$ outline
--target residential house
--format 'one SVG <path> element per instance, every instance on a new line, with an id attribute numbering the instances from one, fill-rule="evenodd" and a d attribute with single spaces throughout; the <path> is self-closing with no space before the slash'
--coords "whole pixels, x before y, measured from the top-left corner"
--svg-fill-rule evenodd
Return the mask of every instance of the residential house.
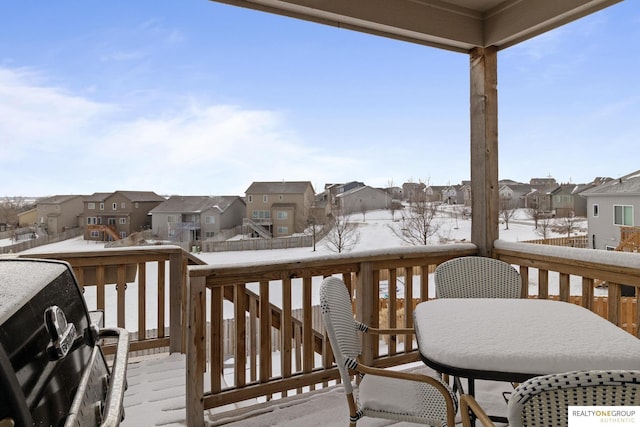
<path id="1" fill-rule="evenodd" d="M 391 196 L 391 198 L 398 201 L 402 200 L 403 196 L 402 192 L 402 188 L 397 186 L 392 186 L 394 187 L 390 187 L 386 188 L 387 193 Z"/>
<path id="2" fill-rule="evenodd" d="M 532 187 L 536 188 L 540 188 L 544 189 L 549 188 L 554 188 L 558 185 L 554 177 L 548 176 L 549 177 L 541 178 L 531 178 L 529 183 Z"/>
<path id="3" fill-rule="evenodd" d="M 247 206 L 240 196 L 179 196 L 175 195 L 164 201 L 150 211 L 153 233 L 160 239 L 178 242 L 189 242 L 212 239 L 220 235 L 221 231 L 242 225 Z"/>
<path id="4" fill-rule="evenodd" d="M 310 219 L 315 199 L 315 192 L 310 181 L 297 181 L 293 182 L 279 181 L 277 182 L 253 182 L 245 193 L 247 225 L 252 228 L 254 232 L 263 237 L 284 237 L 304 231 Z"/>
<path id="5" fill-rule="evenodd" d="M 441 191 L 442 196 L 441 197 L 442 202 L 449 205 L 459 204 L 459 197 L 462 201 L 462 194 L 458 195 L 458 188 L 453 185 L 448 185 L 443 187 Z"/>
<path id="6" fill-rule="evenodd" d="M 428 185 L 424 190 L 425 197 L 427 202 L 443 202 L 443 190 L 448 186 L 438 186 Z"/>
<path id="7" fill-rule="evenodd" d="M 582 192 L 581 195 L 586 198 L 588 226 L 588 233 L 591 247 L 595 249 L 602 249 L 613 250 L 618 248 L 624 243 L 621 237 L 622 233 L 629 233 L 637 235 L 640 231 L 640 180 L 640 170 L 613 180 L 609 180 Z"/>
<path id="8" fill-rule="evenodd" d="M 84 210 L 84 196 L 80 195 L 58 195 L 38 200 L 36 205 L 37 217 L 37 224 L 44 229 L 50 235 L 55 235 L 63 232 L 67 229 L 83 226 L 79 222 Z"/>
<path id="9" fill-rule="evenodd" d="M 18 221 L 18 227 L 27 227 L 36 224 L 38 221 L 37 209 L 33 208 L 26 211 L 17 213 Z M 4 231 L 1 226 L 3 225 L 0 223 L 0 231 Z"/>
<path id="10" fill-rule="evenodd" d="M 532 210 L 536 213 L 547 214 L 552 212 L 552 198 L 550 192 L 558 187 L 556 180 L 552 177 L 548 177 L 544 178 L 531 178 L 529 183 L 530 187 L 530 191 L 524 194 L 522 207 Z"/>
<path id="11" fill-rule="evenodd" d="M 535 213 L 549 213 L 552 211 L 551 204 L 551 198 L 549 190 L 544 189 L 532 188 L 531 191 L 523 196 L 524 204 L 524 208 L 532 210 Z"/>
<path id="12" fill-rule="evenodd" d="M 458 188 L 458 202 L 466 206 L 471 206 L 472 198 L 471 189 L 471 185 L 470 181 L 463 181 L 461 185 Z M 461 201 L 460 199 L 461 196 Z"/>
<path id="13" fill-rule="evenodd" d="M 153 192 L 147 191 L 116 191 L 112 193 L 95 193 L 84 198 L 84 210 L 83 214 L 85 227 L 85 240 L 92 240 L 107 241 L 121 239 L 127 237 L 132 233 L 151 228 L 151 217 L 148 213 L 166 199 Z"/>
<path id="14" fill-rule="evenodd" d="M 525 195 L 531 192 L 532 188 L 531 184 L 525 184 L 509 180 L 501 180 L 499 183 L 499 190 L 500 210 L 505 208 L 510 209 L 521 208 L 525 206 Z"/>
<path id="15" fill-rule="evenodd" d="M 556 218 L 564 218 L 572 216 L 583 217 L 587 217 L 587 203 L 585 198 L 579 195 L 582 192 L 593 187 L 591 184 L 562 184 L 549 192 L 551 199 L 551 206 Z"/>
<path id="16" fill-rule="evenodd" d="M 425 190 L 428 186 L 422 182 L 414 183 L 416 182 L 407 182 L 402 184 L 402 192 L 404 199 L 408 201 L 415 200 L 422 200 L 423 197 L 425 197 Z"/>
<path id="17" fill-rule="evenodd" d="M 361 212 L 366 212 L 372 210 L 387 209 L 389 206 L 392 200 L 386 191 L 368 186 L 364 186 L 351 189 L 351 190 L 337 195 L 337 205 L 343 212 L 349 214 Z"/>
<path id="18" fill-rule="evenodd" d="M 352 190 L 360 187 L 364 187 L 366 185 L 362 182 L 354 181 L 353 181 L 346 183 L 337 185 L 337 194 L 341 194 Z"/>
<path id="19" fill-rule="evenodd" d="M 366 184 L 356 181 L 352 181 L 347 183 L 341 184 L 336 183 L 332 184 L 325 184 L 325 191 L 328 195 L 328 199 L 332 205 L 336 205 L 336 196 L 343 193 L 347 192 L 355 188 L 362 187 Z"/>

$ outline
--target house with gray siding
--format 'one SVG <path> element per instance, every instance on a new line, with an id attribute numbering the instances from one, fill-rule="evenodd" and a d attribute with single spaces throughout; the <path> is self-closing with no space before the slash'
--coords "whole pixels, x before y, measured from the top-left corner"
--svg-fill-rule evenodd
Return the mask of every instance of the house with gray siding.
<path id="1" fill-rule="evenodd" d="M 36 206 L 36 220 L 38 225 L 43 228 L 50 235 L 55 235 L 61 233 L 67 229 L 74 228 L 79 226 L 79 219 L 83 213 L 84 207 L 82 195 L 57 195 L 38 200 Z"/>
<path id="2" fill-rule="evenodd" d="M 640 224 L 640 170 L 639 170 L 616 179 L 610 180 L 595 187 L 582 192 L 581 195 L 586 198 L 589 242 L 591 247 L 595 249 L 615 250 L 621 244 L 621 230 L 637 229 Z"/>
<path id="3" fill-rule="evenodd" d="M 231 229 L 242 224 L 246 209 L 246 205 L 240 196 L 180 196 L 176 195 L 169 198 L 150 211 L 153 232 L 159 239 L 177 242 L 190 242 L 203 240 L 214 239 L 224 230 Z"/>
<path id="4" fill-rule="evenodd" d="M 348 214 L 363 212 L 366 212 L 371 210 L 388 209 L 392 199 L 386 191 L 368 186 L 365 186 L 354 188 L 336 196 L 337 203 L 341 210 Z"/>

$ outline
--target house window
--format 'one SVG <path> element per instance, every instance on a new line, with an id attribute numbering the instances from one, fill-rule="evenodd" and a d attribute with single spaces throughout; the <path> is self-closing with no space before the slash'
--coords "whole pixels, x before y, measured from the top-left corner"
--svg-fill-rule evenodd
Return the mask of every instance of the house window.
<path id="1" fill-rule="evenodd" d="M 288 231 L 288 227 L 286 226 L 280 226 L 278 227 L 277 228 L 277 234 L 280 235 L 285 235 L 289 234 Z"/>
<path id="2" fill-rule="evenodd" d="M 126 202 L 121 202 L 121 209 L 125 209 L 126 207 Z"/>
<path id="3" fill-rule="evenodd" d="M 126 218 L 119 218 L 119 224 L 122 224 L 123 225 L 127 223 Z"/>
<path id="4" fill-rule="evenodd" d="M 98 224 L 97 217 L 87 217 L 87 224 L 89 225 L 93 225 Z"/>
<path id="5" fill-rule="evenodd" d="M 136 209 L 139 208 L 139 204 L 140 203 L 136 202 L 135 201 L 134 206 Z"/>
<path id="6" fill-rule="evenodd" d="M 625 205 L 614 205 L 614 224 L 624 226 L 633 226 L 633 206 Z"/>
<path id="7" fill-rule="evenodd" d="M 252 219 L 270 219 L 270 211 L 267 211 L 256 210 L 252 211 Z"/>
<path id="8" fill-rule="evenodd" d="M 205 224 L 215 224 L 215 217 L 213 216 L 205 216 Z"/>
<path id="9" fill-rule="evenodd" d="M 91 231 L 90 233 L 90 237 L 94 238 L 98 238 L 99 236 L 99 231 Z"/>
<path id="10" fill-rule="evenodd" d="M 212 231 L 207 231 L 209 232 L 205 232 L 205 238 L 213 238 L 214 236 L 214 232 Z"/>
<path id="11" fill-rule="evenodd" d="M 599 205 L 597 204 L 593 204 L 593 217 L 598 217 L 599 215 Z"/>
<path id="12" fill-rule="evenodd" d="M 117 203 L 112 203 L 112 210 L 117 210 Z"/>
<path id="13" fill-rule="evenodd" d="M 252 195 L 248 195 L 248 203 L 252 203 L 253 201 L 253 197 Z"/>
<path id="14" fill-rule="evenodd" d="M 283 195 L 279 195 L 279 201 L 282 201 L 283 199 Z"/>
<path id="15" fill-rule="evenodd" d="M 100 203 L 100 207 L 99 205 L 100 210 L 104 210 L 105 208 L 105 207 L 104 203 Z"/>
<path id="16" fill-rule="evenodd" d="M 286 220 L 288 217 L 288 212 L 286 211 L 277 211 L 277 219 L 280 220 Z"/>
<path id="17" fill-rule="evenodd" d="M 115 225 L 116 223 L 116 218 L 108 218 L 108 225 Z"/>
<path id="18" fill-rule="evenodd" d="M 268 201 L 268 195 L 263 195 L 263 203 L 267 203 Z"/>
<path id="19" fill-rule="evenodd" d="M 122 231 L 119 234 L 120 238 L 123 239 L 127 237 L 127 233 Z"/>
<path id="20" fill-rule="evenodd" d="M 176 217 L 173 215 L 168 215 L 167 218 L 167 222 L 170 223 L 175 223 L 176 221 Z"/>
<path id="21" fill-rule="evenodd" d="M 95 203 L 88 203 L 88 209 L 91 210 L 95 210 Z"/>

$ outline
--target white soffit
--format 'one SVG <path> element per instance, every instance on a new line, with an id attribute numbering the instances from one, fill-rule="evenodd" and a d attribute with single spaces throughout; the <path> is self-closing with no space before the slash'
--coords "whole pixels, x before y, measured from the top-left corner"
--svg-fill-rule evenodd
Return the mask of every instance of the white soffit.
<path id="1" fill-rule="evenodd" d="M 338 27 L 460 52 L 466 52 L 475 47 L 495 46 L 499 49 L 503 49 L 622 1 L 617 0 L 408 0 L 212 0 L 218 2 L 282 15 Z"/>

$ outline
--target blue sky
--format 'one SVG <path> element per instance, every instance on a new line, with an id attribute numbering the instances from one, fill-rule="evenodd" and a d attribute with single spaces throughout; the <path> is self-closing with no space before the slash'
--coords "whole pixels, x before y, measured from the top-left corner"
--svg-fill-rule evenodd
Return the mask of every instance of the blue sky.
<path id="1" fill-rule="evenodd" d="M 148 190 L 163 194 L 243 194 L 252 181 L 309 180 L 319 192 L 326 183 L 357 181 L 376 186 L 423 180 L 437 186 L 469 179 L 469 56 L 202 0 L 70 1 L 47 2 L 25 0 L 3 3 L 0 15 L 0 195 L 36 196 L 122 190 Z M 526 182 L 533 177 L 551 176 L 562 182 L 587 182 L 598 176 L 618 177 L 640 168 L 640 3 L 628 0 L 593 15 L 498 53 L 500 177 Z"/>

